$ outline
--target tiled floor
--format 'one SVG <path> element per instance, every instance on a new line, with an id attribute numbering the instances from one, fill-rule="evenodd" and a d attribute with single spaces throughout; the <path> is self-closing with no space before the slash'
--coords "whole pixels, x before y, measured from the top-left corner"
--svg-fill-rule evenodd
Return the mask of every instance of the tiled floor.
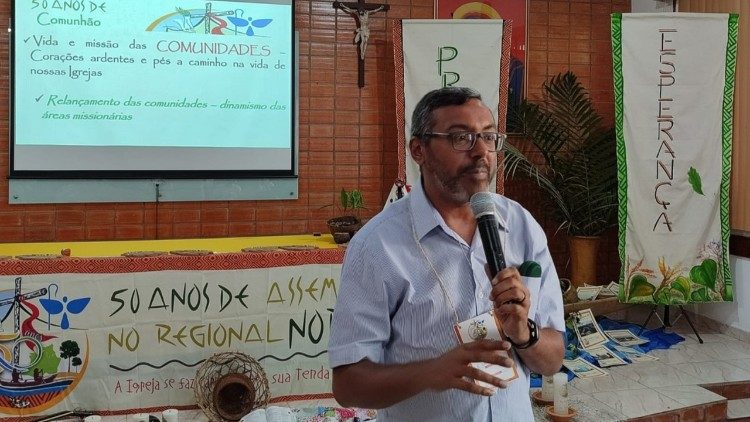
<path id="1" fill-rule="evenodd" d="M 701 385 L 750 381 L 750 342 L 745 342 L 726 334 L 722 334 L 697 321 L 697 328 L 704 342 L 700 344 L 684 318 L 679 318 L 672 330 L 686 339 L 668 350 L 651 350 L 650 355 L 658 357 L 659 361 L 635 363 L 623 366 L 607 368 L 609 375 L 590 379 L 574 379 L 569 386 L 571 406 L 579 405 L 577 421 L 601 422 L 626 420 L 722 402 L 725 398 L 702 387 Z M 728 418 L 750 417 L 750 398 L 742 400 L 733 400 L 728 403 Z M 541 409 L 534 409 L 538 421 L 548 420 Z M 694 420 L 698 421 L 711 419 L 700 410 Z M 631 322 L 641 322 L 630 317 Z M 675 417 L 667 420 L 679 420 Z"/>
<path id="2" fill-rule="evenodd" d="M 728 418 L 737 419 L 735 418 L 746 417 L 750 414 L 750 399 L 739 399 L 737 400 L 730 400 L 728 403 L 728 409 L 727 414 Z"/>
<path id="3" fill-rule="evenodd" d="M 683 317 L 674 324 L 673 331 L 685 337 L 685 341 L 667 350 L 655 350 L 649 353 L 659 358 L 659 361 L 635 363 L 628 365 L 608 368 L 609 375 L 586 380 L 574 379 L 569 386 L 570 404 L 578 413 L 575 422 L 609 422 L 648 417 L 670 411 L 681 412 L 684 416 L 680 419 L 676 416 L 664 420 L 720 420 L 713 414 L 708 416 L 705 406 L 726 401 L 725 397 L 705 389 L 701 385 L 750 381 L 750 342 L 745 342 L 726 334 L 722 334 L 697 321 L 698 330 L 705 343 L 700 344 Z M 750 416 L 750 398 L 727 401 L 727 414 L 729 418 L 740 418 Z M 208 419 L 199 411 L 180 411 L 180 422 L 204 422 Z M 548 421 L 543 408 L 534 406 L 537 421 Z M 123 422 L 130 421 L 124 415 L 102 418 L 106 422 Z M 632 317 L 627 321 L 638 322 L 643 321 Z M 657 321 L 649 325 L 658 327 Z"/>

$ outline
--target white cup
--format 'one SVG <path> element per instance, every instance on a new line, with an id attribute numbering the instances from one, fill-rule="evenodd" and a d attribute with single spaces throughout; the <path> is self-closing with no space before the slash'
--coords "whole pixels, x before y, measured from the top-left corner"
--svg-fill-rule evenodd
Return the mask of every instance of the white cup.
<path id="1" fill-rule="evenodd" d="M 167 409 L 162 412 L 162 421 L 165 422 L 178 422 L 178 410 L 176 409 Z"/>
<path id="2" fill-rule="evenodd" d="M 149 414 L 143 413 L 139 413 L 130 415 L 128 420 L 131 422 L 148 422 L 149 418 Z"/>
<path id="3" fill-rule="evenodd" d="M 541 396 L 542 400 L 549 402 L 553 401 L 554 397 L 554 383 L 553 376 L 542 376 L 542 385 Z"/>
<path id="4" fill-rule="evenodd" d="M 568 401 L 568 387 L 567 383 L 568 379 L 567 374 L 563 373 L 557 373 L 553 375 L 554 393 L 554 412 L 559 415 L 567 415 L 569 410 Z"/>

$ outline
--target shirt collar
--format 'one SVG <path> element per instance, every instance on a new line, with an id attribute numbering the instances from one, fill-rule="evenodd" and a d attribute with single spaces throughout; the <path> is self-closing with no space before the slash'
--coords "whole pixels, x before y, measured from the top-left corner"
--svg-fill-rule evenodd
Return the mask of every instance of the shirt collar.
<path id="1" fill-rule="evenodd" d="M 412 188 L 408 198 L 411 202 L 411 216 L 417 238 L 421 240 L 425 235 L 437 226 L 440 226 L 443 221 L 442 217 L 434 207 L 426 196 L 420 179 Z"/>
<path id="2" fill-rule="evenodd" d="M 426 196 L 421 180 L 413 186 L 409 194 L 408 198 L 411 202 L 411 216 L 417 237 L 421 240 L 424 236 L 436 227 L 441 226 L 448 228 L 442 217 L 434 207 Z M 495 213 L 501 230 L 509 233 L 506 221 L 495 203 Z"/>

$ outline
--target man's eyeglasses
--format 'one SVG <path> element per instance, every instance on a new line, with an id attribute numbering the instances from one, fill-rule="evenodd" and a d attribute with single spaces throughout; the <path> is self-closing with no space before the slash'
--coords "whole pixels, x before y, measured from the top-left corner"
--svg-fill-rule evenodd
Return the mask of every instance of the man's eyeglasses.
<path id="1" fill-rule="evenodd" d="M 451 142 L 453 149 L 459 151 L 468 151 L 473 149 L 477 140 L 481 139 L 490 151 L 496 151 L 502 148 L 504 142 L 507 137 L 506 134 L 495 132 L 457 132 L 443 133 L 434 132 L 423 134 L 423 137 L 443 137 L 448 138 Z"/>

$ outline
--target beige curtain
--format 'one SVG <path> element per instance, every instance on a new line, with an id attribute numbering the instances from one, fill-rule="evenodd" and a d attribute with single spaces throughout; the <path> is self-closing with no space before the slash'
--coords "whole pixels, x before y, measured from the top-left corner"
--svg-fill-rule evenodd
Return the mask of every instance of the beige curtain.
<path id="1" fill-rule="evenodd" d="M 746 0 L 679 0 L 679 12 L 714 13 L 739 13 L 738 55 L 736 67 L 736 77 L 734 111 L 734 122 L 733 155 L 730 204 L 730 214 L 731 228 L 744 235 L 750 235 L 750 190 L 748 186 L 750 182 L 750 30 L 747 26 L 747 21 L 750 16 L 750 1 Z"/>

